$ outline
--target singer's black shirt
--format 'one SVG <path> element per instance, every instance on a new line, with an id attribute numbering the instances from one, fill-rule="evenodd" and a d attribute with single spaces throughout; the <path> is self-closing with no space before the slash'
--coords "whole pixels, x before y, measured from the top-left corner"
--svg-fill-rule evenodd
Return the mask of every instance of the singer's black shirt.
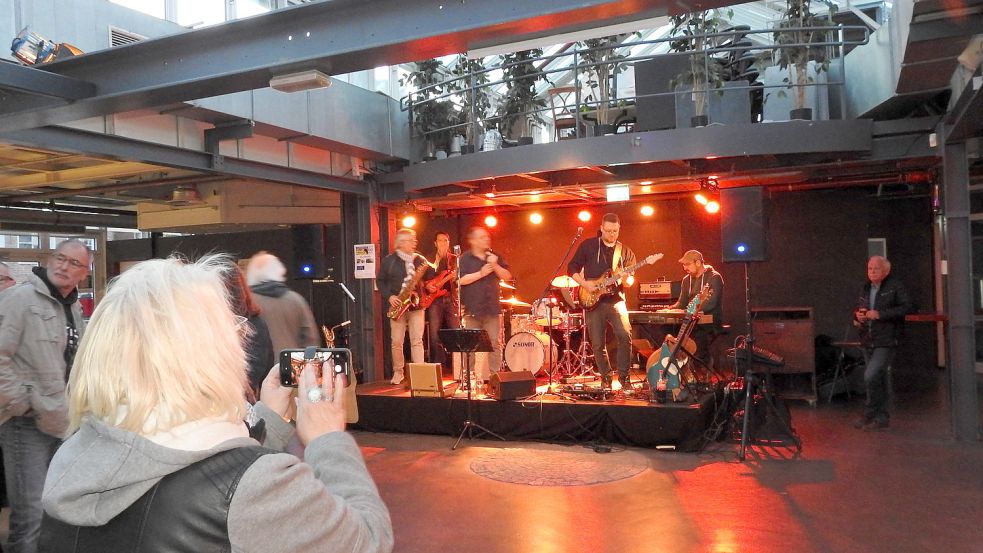
<path id="1" fill-rule="evenodd" d="M 461 286 L 461 299 L 466 313 L 475 316 L 491 316 L 501 314 L 501 306 L 499 302 L 499 277 L 493 272 L 470 284 Z M 460 257 L 460 268 L 462 276 L 480 271 L 486 262 L 469 251 Z M 509 266 L 500 255 L 497 263 L 506 270 Z"/>

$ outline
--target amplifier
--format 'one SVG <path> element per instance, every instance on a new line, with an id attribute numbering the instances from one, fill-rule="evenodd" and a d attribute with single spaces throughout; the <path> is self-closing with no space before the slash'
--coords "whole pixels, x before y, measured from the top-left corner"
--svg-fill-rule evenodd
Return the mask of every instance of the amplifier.
<path id="1" fill-rule="evenodd" d="M 673 298 L 672 291 L 672 283 L 669 281 L 657 281 L 653 282 L 639 282 L 638 295 L 639 299 L 668 301 Z"/>
<path id="2" fill-rule="evenodd" d="M 407 369 L 412 397 L 432 397 L 441 398 L 445 397 L 444 393 L 442 373 L 442 366 L 438 363 L 408 363 Z"/>

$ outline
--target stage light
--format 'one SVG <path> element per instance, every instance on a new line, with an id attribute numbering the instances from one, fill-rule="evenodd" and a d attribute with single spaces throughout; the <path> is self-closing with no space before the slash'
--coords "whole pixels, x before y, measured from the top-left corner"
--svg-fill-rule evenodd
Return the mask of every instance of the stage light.
<path id="1" fill-rule="evenodd" d="M 648 216 L 652 216 L 654 213 L 654 208 L 650 205 L 646 205 L 642 206 L 640 211 L 642 215 L 648 217 Z"/>
<path id="2" fill-rule="evenodd" d="M 694 196 L 695 201 L 700 204 L 704 206 L 708 206 L 709 200 L 705 194 L 703 193 L 696 193 Z"/>
<path id="3" fill-rule="evenodd" d="M 304 264 L 301 268 L 302 272 L 306 275 L 310 274 L 313 270 L 312 266 L 308 264 Z"/>
<path id="4" fill-rule="evenodd" d="M 411 215 L 407 215 L 402 218 L 402 226 L 405 228 L 412 228 L 416 225 L 417 221 L 415 216 Z"/>
<path id="5" fill-rule="evenodd" d="M 542 223 L 543 221 L 543 217 L 540 213 L 536 212 L 535 212 L 529 215 L 530 222 L 537 225 Z"/>
<path id="6" fill-rule="evenodd" d="M 497 222 L 497 218 L 493 215 L 489 215 L 485 217 L 484 222 L 485 226 L 489 228 L 492 228 L 496 226 L 498 221 Z"/>
<path id="7" fill-rule="evenodd" d="M 488 198 L 493 198 L 495 197 L 495 193 L 493 192 L 489 192 L 484 195 Z"/>
<path id="8" fill-rule="evenodd" d="M 738 254 L 743 254 L 747 252 L 747 247 L 745 244 L 741 243 L 736 246 L 736 250 Z"/>
<path id="9" fill-rule="evenodd" d="M 608 202 L 621 202 L 628 201 L 630 197 L 629 185 L 619 184 L 617 185 L 608 185 L 606 189 L 606 198 Z"/>
<path id="10" fill-rule="evenodd" d="M 635 280 L 634 275 L 628 275 L 628 276 L 625 281 L 626 285 L 630 287 L 634 284 Z"/>
<path id="11" fill-rule="evenodd" d="M 580 211 L 578 214 L 578 219 L 583 222 L 587 222 L 591 220 L 591 214 L 589 211 L 583 210 L 585 211 Z"/>
<path id="12" fill-rule="evenodd" d="M 720 204 L 716 201 L 709 201 L 705 206 L 706 212 L 713 214 L 718 213 L 720 209 Z"/>
<path id="13" fill-rule="evenodd" d="M 647 194 L 652 192 L 652 187 L 650 186 L 643 186 L 641 190 L 643 193 Z"/>
<path id="14" fill-rule="evenodd" d="M 653 184 L 653 181 L 647 180 L 645 181 L 641 181 L 640 184 L 643 185 L 649 185 Z"/>

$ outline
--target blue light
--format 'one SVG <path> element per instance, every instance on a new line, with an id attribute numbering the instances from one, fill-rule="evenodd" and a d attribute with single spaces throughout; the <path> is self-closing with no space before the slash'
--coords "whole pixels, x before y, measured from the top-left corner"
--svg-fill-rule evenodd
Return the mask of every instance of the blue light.
<path id="1" fill-rule="evenodd" d="M 742 254 L 746 253 L 747 249 L 746 245 L 742 243 L 737 245 L 736 250 L 738 253 Z"/>
<path id="2" fill-rule="evenodd" d="M 309 265 L 303 265 L 302 267 L 302 271 L 305 273 L 309 273 L 312 271 L 312 267 Z"/>

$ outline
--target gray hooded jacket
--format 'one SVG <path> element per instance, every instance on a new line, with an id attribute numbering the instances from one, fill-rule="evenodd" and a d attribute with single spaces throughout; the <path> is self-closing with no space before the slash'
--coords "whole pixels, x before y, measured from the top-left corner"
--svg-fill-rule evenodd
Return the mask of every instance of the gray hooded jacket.
<path id="1" fill-rule="evenodd" d="M 285 453 L 263 455 L 248 468 L 239 482 L 228 512 L 228 530 L 232 552 L 328 552 L 389 553 L 393 546 L 393 533 L 389 514 L 364 463 L 361 452 L 351 435 L 345 432 L 333 432 L 315 439 L 306 448 L 304 461 Z M 105 524 L 139 499 L 165 476 L 219 452 L 259 444 L 250 437 L 228 440 L 209 450 L 189 451 L 166 448 L 134 433 L 100 423 L 90 418 L 59 449 L 50 466 L 42 498 L 43 507 L 50 516 L 72 525 L 97 526 Z M 257 412 L 267 422 L 266 448 L 282 449 L 293 432 L 292 427 L 259 402 Z"/>

